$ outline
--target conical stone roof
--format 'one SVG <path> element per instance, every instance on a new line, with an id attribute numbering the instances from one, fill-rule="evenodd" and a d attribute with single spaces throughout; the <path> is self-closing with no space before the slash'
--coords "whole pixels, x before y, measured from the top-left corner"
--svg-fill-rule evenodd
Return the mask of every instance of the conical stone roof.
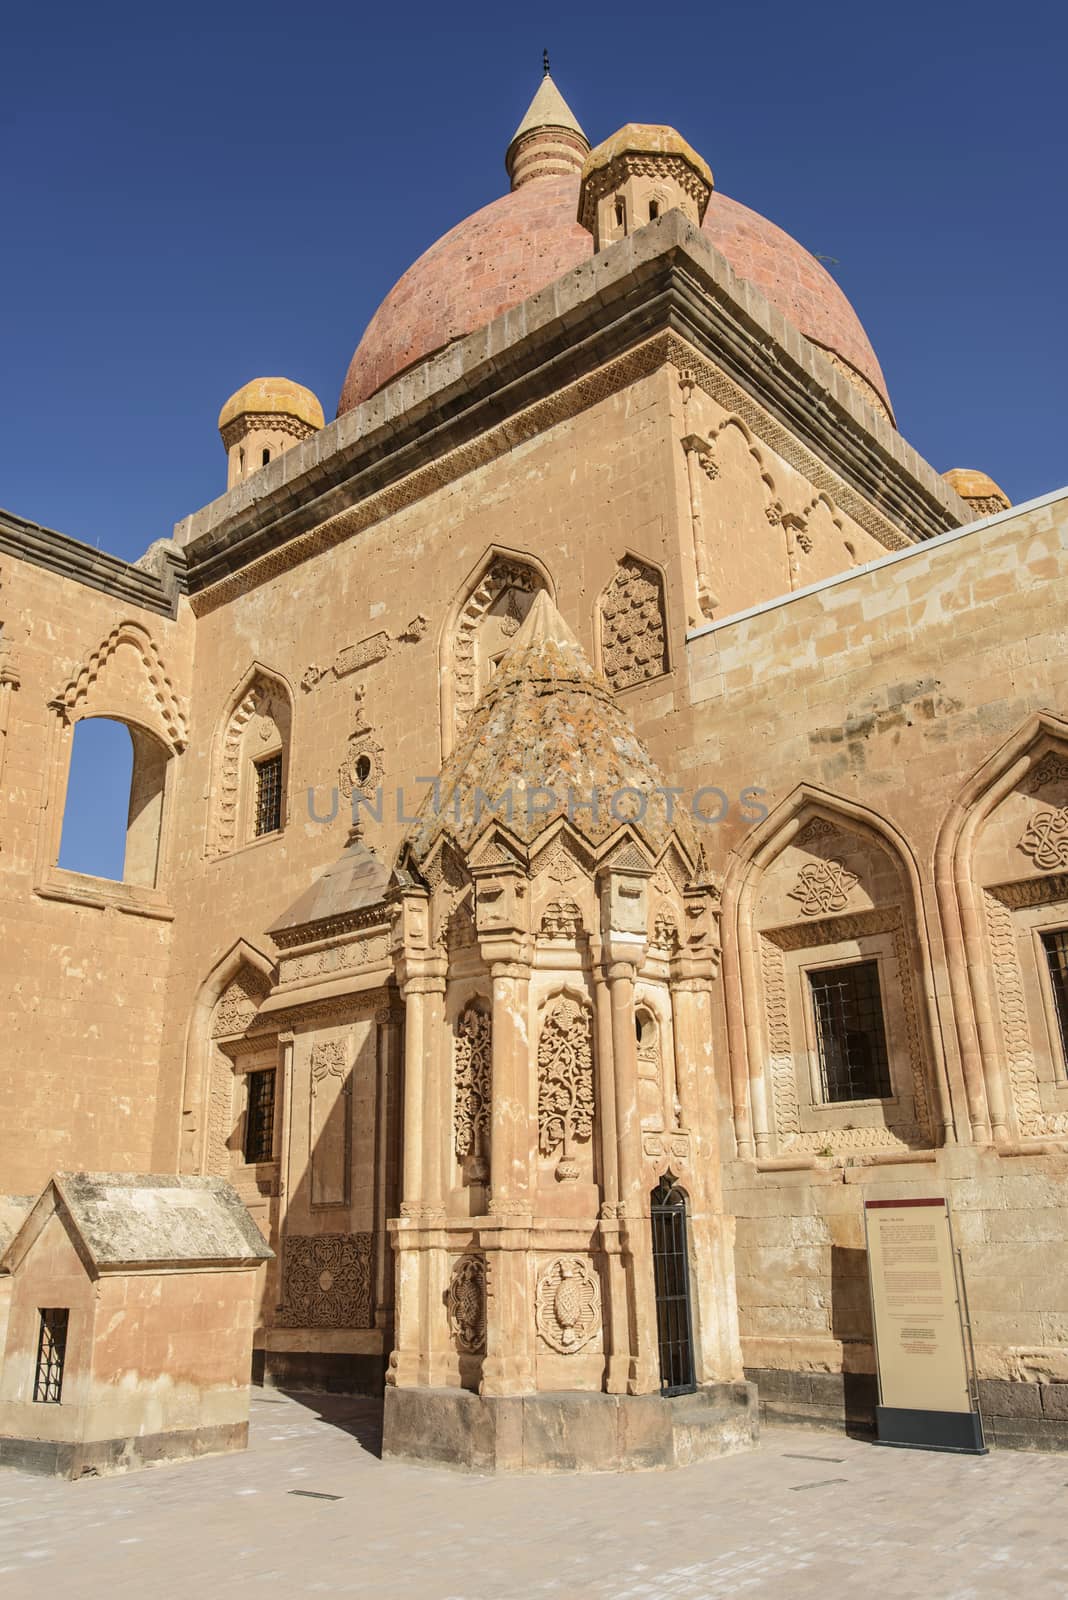
<path id="1" fill-rule="evenodd" d="M 416 865 L 427 859 L 442 838 L 449 838 L 464 854 L 495 819 L 523 844 L 531 844 L 556 818 L 566 818 L 596 850 L 628 821 L 657 855 L 674 833 L 695 861 L 697 854 L 693 825 L 680 799 L 672 808 L 663 777 L 603 679 L 594 672 L 575 637 L 546 593 L 541 591 L 471 717 L 461 739 L 443 767 L 437 789 L 429 791 L 407 839 L 407 854 Z M 595 794 L 598 800 L 596 814 L 590 809 Z"/>

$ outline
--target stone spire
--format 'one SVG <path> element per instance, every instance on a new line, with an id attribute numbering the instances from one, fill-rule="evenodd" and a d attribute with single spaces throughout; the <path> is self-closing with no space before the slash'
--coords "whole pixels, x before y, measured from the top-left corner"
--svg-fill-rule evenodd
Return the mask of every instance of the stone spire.
<path id="1" fill-rule="evenodd" d="M 541 178 L 578 174 L 590 149 L 589 141 L 555 84 L 546 66 L 542 81 L 506 152 L 505 163 L 513 191 L 525 183 Z"/>

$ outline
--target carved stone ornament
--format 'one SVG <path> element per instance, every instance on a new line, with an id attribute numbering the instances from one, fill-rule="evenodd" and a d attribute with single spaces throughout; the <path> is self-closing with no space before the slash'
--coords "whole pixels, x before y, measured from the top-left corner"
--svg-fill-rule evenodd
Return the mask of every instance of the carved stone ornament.
<path id="1" fill-rule="evenodd" d="M 587 1260 L 579 1257 L 559 1257 L 546 1267 L 538 1278 L 535 1314 L 537 1331 L 543 1340 L 559 1354 L 573 1354 L 583 1348 L 599 1331 L 601 1323 L 599 1281 Z"/>
<path id="2" fill-rule="evenodd" d="M 1051 750 L 1046 753 L 1028 775 L 1025 786 L 1028 793 L 1036 793 L 1045 787 L 1068 781 L 1068 759 L 1056 751 Z"/>
<path id="3" fill-rule="evenodd" d="M 211 1034 L 215 1038 L 242 1034 L 254 1019 L 266 995 L 268 987 L 267 981 L 245 967 L 236 975 L 219 999 L 212 1022 Z"/>
<path id="4" fill-rule="evenodd" d="M 1036 867 L 1044 871 L 1051 871 L 1068 867 L 1068 807 L 1054 809 L 1044 809 L 1035 813 L 1019 842 L 1018 848 L 1032 859 Z"/>
<path id="5" fill-rule="evenodd" d="M 591 1015 L 588 1008 L 575 999 L 562 995 L 552 1005 L 543 1022 L 538 1047 L 538 1097 L 539 1149 L 545 1157 L 562 1147 L 562 1156 L 555 1174 L 560 1181 L 574 1180 L 580 1174 L 574 1159 L 576 1143 L 588 1141 L 592 1135 L 594 1104 Z"/>
<path id="6" fill-rule="evenodd" d="M 603 674 L 614 691 L 661 675 L 667 671 L 666 632 L 662 581 L 657 571 L 629 555 L 621 562 L 600 603 Z"/>
<path id="7" fill-rule="evenodd" d="M 565 939 L 573 939 L 584 929 L 580 907 L 571 899 L 561 899 L 550 902 L 542 916 L 540 932 L 547 937 Z"/>
<path id="8" fill-rule="evenodd" d="M 372 1234 L 368 1233 L 287 1236 L 284 1244 L 283 1265 L 283 1307 L 279 1320 L 283 1325 L 298 1327 L 369 1327 L 373 1325 L 371 1287 Z"/>
<path id="9" fill-rule="evenodd" d="M 447 1308 L 451 1333 L 458 1349 L 463 1353 L 480 1354 L 485 1350 L 486 1326 L 486 1279 L 484 1259 L 479 1255 L 467 1254 L 458 1258 L 453 1267 L 447 1297 Z"/>
<path id="10" fill-rule="evenodd" d="M 472 1162 L 472 1177 L 482 1180 L 488 1177 L 487 1149 L 489 1140 L 492 1058 L 492 1023 L 488 1012 L 469 1004 L 458 1018 L 454 1047 L 454 1141 L 457 1160 Z"/>
<path id="11" fill-rule="evenodd" d="M 806 863 L 800 869 L 795 887 L 790 891 L 790 897 L 799 901 L 802 913 L 808 917 L 845 910 L 849 895 L 859 880 L 839 859 L 831 859 Z"/>

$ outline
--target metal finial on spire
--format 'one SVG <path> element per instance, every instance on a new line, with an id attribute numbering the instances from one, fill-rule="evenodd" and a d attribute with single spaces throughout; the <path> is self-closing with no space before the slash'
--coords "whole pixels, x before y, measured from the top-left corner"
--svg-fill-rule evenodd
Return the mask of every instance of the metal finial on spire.
<path id="1" fill-rule="evenodd" d="M 550 72 L 550 64 L 549 53 L 547 49 L 543 49 L 543 75 L 548 76 Z"/>

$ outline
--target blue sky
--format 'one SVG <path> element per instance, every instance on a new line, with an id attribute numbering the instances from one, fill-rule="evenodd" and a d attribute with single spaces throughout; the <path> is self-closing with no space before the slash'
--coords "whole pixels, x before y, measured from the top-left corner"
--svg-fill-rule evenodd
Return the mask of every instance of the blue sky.
<path id="1" fill-rule="evenodd" d="M 1066 183 L 1063 73 L 1068 44 L 1068 11 L 1046 0 L 1024 7 L 902 2 L 892 8 L 842 4 L 577 8 L 473 5 L 369 8 L 330 0 L 305 10 L 264 0 L 254 8 L 60 4 L 14 10 L 5 18 L 2 133 L 5 236 L 0 364 L 0 506 L 130 558 L 225 487 L 225 457 L 214 425 L 222 400 L 251 376 L 282 373 L 311 386 L 332 416 L 349 357 L 379 300 L 414 257 L 452 224 L 504 190 L 503 151 L 538 82 L 542 47 L 549 46 L 555 79 L 594 142 L 629 119 L 673 123 L 710 162 L 719 188 L 772 218 L 812 250 L 836 258 L 835 275 L 857 308 L 883 366 L 902 432 L 936 468 L 981 466 L 1018 502 L 1064 483 Z"/>

